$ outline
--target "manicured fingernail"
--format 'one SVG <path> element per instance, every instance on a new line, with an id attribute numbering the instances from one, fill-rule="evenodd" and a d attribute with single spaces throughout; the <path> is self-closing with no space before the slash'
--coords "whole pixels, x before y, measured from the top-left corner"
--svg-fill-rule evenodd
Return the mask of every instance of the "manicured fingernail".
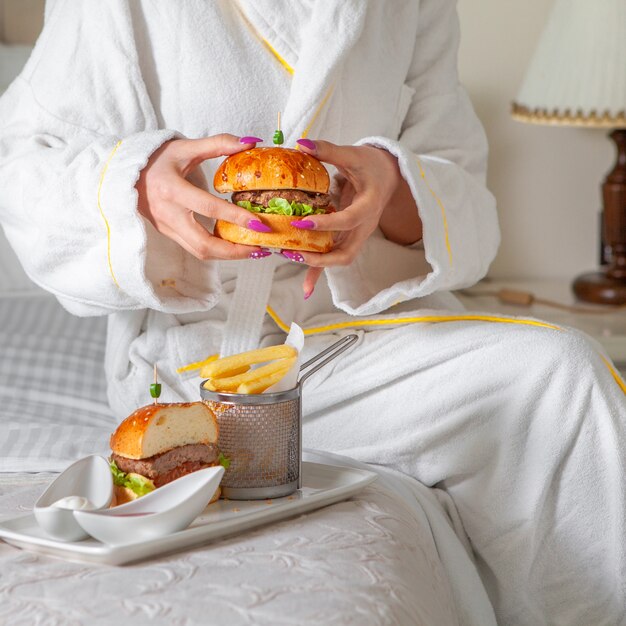
<path id="1" fill-rule="evenodd" d="M 259 220 L 255 219 L 248 220 L 247 226 L 248 228 L 257 232 L 268 233 L 272 232 L 272 229 L 270 227 Z"/>
<path id="2" fill-rule="evenodd" d="M 307 300 L 312 294 L 314 290 L 314 288 L 313 288 L 309 291 L 304 293 L 304 300 Z"/>
<path id="3" fill-rule="evenodd" d="M 272 253 L 268 251 L 261 250 L 259 251 L 255 251 L 249 254 L 249 258 L 252 259 L 260 259 L 265 258 L 272 255 Z"/>
<path id="4" fill-rule="evenodd" d="M 317 149 L 315 142 L 309 139 L 305 138 L 301 138 L 296 141 L 297 144 L 302 146 L 312 151 L 316 151 Z"/>
<path id="5" fill-rule="evenodd" d="M 240 143 L 245 144 L 250 144 L 254 143 L 263 142 L 263 139 L 257 137 L 251 136 L 244 136 L 239 139 Z"/>
<path id="6" fill-rule="evenodd" d="M 295 220 L 290 222 L 291 225 L 297 228 L 302 229 L 313 229 L 315 228 L 315 224 L 316 223 L 311 220 Z"/>
<path id="7" fill-rule="evenodd" d="M 288 259 L 295 262 L 300 263 L 304 263 L 304 257 L 300 254 L 296 252 L 288 251 L 282 251 L 282 255 Z"/>

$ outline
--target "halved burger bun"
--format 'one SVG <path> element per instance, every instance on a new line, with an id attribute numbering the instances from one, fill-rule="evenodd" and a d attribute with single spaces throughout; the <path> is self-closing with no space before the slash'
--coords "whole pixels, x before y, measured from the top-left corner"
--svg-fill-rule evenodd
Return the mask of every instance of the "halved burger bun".
<path id="1" fill-rule="evenodd" d="M 150 404 L 138 409 L 121 423 L 111 437 L 110 444 L 112 452 L 122 457 L 135 460 L 148 458 L 188 444 L 201 444 L 216 445 L 218 437 L 218 426 L 216 418 L 207 405 L 201 402 L 188 403 Z"/>
<path id="2" fill-rule="evenodd" d="M 221 220 L 217 220 L 214 230 L 215 235 L 233 243 L 270 248 L 307 251 L 323 253 L 329 252 L 333 247 L 333 237 L 331 232 L 299 229 L 291 225 L 292 220 L 305 219 L 286 215 L 264 214 L 254 214 L 256 218 L 272 228 L 272 233 L 261 233 Z"/>
<path id="3" fill-rule="evenodd" d="M 201 402 L 187 403 L 154 404 L 141 407 L 122 422 L 111 437 L 110 443 L 112 452 L 110 462 L 117 499 L 124 502 L 147 493 L 189 473 L 220 464 L 222 460 L 217 444 L 218 436 L 218 425 L 215 416 L 209 407 Z"/>

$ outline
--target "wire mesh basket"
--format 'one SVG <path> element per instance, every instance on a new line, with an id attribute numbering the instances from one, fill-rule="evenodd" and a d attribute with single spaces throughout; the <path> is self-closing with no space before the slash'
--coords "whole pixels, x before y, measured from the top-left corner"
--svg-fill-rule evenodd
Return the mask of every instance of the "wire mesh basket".
<path id="1" fill-rule="evenodd" d="M 352 345 L 358 338 L 353 334 L 344 337 L 302 365 L 300 369 L 300 377 L 295 388 L 277 393 L 255 394 L 244 394 L 213 392 L 204 388 L 204 380 L 200 387 L 201 397 L 216 415 L 219 427 L 219 449 L 231 462 L 221 482 L 223 497 L 235 500 L 261 499 L 283 497 L 292 493 L 301 486 L 302 430 L 302 412 L 301 401 L 303 384 L 309 377 Z"/>

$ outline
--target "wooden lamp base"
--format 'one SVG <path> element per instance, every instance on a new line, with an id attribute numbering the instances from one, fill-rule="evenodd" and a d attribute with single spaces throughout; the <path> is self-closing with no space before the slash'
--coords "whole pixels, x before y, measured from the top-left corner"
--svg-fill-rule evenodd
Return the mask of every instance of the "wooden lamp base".
<path id="1" fill-rule="evenodd" d="M 626 280 L 613 278 L 602 272 L 593 272 L 584 274 L 576 278 L 572 285 L 573 290 L 578 299 L 591 303 L 617 305 L 626 304 Z"/>
<path id="2" fill-rule="evenodd" d="M 607 176 L 602 186 L 604 208 L 603 231 L 603 238 L 610 250 L 610 263 L 605 271 L 585 274 L 576 278 L 573 284 L 573 291 L 579 299 L 588 302 L 600 304 L 626 304 L 626 129 L 616 129 L 610 135 L 617 147 L 617 160 L 613 169 Z"/>

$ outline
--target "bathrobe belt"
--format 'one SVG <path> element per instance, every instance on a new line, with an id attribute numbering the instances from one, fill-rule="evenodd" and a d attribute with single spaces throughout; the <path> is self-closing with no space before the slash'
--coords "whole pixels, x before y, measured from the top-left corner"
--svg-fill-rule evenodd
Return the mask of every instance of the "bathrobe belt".
<path id="1" fill-rule="evenodd" d="M 220 350 L 220 356 L 226 356 L 257 348 L 260 340 L 264 318 L 271 291 L 274 272 L 279 260 L 275 255 L 261 261 L 255 260 L 242 261 L 239 269 L 234 293 L 231 301 Z"/>

